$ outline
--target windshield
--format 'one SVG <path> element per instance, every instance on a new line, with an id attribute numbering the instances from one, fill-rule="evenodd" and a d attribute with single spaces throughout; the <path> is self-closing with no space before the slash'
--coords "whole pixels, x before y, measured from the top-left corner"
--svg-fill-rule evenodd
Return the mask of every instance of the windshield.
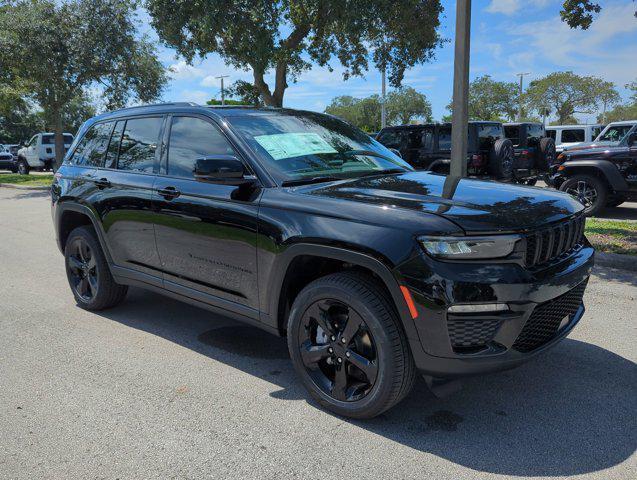
<path id="1" fill-rule="evenodd" d="M 259 155 L 267 169 L 284 181 L 299 180 L 306 178 L 325 177 L 349 178 L 385 170 L 399 170 L 410 171 L 414 169 L 399 157 L 363 132 L 333 117 L 311 112 L 283 111 L 259 112 L 226 118 Z"/>
<path id="2" fill-rule="evenodd" d="M 610 126 L 604 131 L 603 131 L 595 141 L 598 142 L 606 141 L 613 142 L 617 142 L 621 141 L 632 128 L 632 125 L 619 125 L 615 126 Z"/>

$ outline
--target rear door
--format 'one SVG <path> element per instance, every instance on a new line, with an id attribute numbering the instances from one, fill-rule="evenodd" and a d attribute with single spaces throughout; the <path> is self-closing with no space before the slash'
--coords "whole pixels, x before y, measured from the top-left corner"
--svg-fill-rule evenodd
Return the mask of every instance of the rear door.
<path id="1" fill-rule="evenodd" d="M 161 115 L 152 115 L 118 120 L 113 127 L 103 165 L 95 170 L 93 179 L 99 191 L 93 204 L 101 220 L 115 265 L 122 268 L 118 273 L 141 279 L 149 283 L 161 285 L 161 267 L 156 247 L 151 204 L 156 173 L 159 167 L 160 143 L 165 117 Z M 146 276 L 134 275 L 142 273 Z"/>
<path id="2" fill-rule="evenodd" d="M 194 174 L 196 159 L 218 155 L 233 155 L 240 158 L 235 149 L 218 125 L 208 117 L 195 115 L 173 115 L 170 120 L 170 126 L 165 137 L 167 148 L 160 174 L 155 185 L 156 195 L 153 202 L 157 245 L 164 275 L 165 288 L 257 319 L 258 299 L 256 268 L 256 244 L 259 191 L 243 195 L 236 186 L 217 184 L 196 180 Z"/>

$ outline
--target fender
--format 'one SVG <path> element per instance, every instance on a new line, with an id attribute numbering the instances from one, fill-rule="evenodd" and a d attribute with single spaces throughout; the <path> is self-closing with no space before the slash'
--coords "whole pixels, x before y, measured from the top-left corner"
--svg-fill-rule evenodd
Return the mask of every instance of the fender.
<path id="1" fill-rule="evenodd" d="M 573 160 L 564 162 L 559 168 L 558 173 L 560 174 L 575 175 L 579 170 L 586 169 L 594 169 L 603 174 L 610 185 L 615 191 L 624 191 L 630 189 L 626 181 L 613 163 L 607 160 L 597 159 L 590 159 L 588 160 Z"/>
<path id="2" fill-rule="evenodd" d="M 102 249 L 106 257 L 107 262 L 110 268 L 113 263 L 111 252 L 105 239 L 105 233 L 102 225 L 98 218 L 96 213 L 87 206 L 71 201 L 65 201 L 61 202 L 58 202 L 55 208 L 56 211 L 55 215 L 56 233 L 61 231 L 61 220 L 65 211 L 72 211 L 84 214 L 90 219 L 96 233 Z M 58 233 L 57 243 L 61 252 L 65 253 Z"/>
<path id="3" fill-rule="evenodd" d="M 378 275 L 390 294 L 399 316 L 407 337 L 412 347 L 421 348 L 415 325 L 403 296 L 397 279 L 388 267 L 377 259 L 369 255 L 337 247 L 314 244 L 301 243 L 292 245 L 284 252 L 279 255 L 273 268 L 273 272 L 265 288 L 269 290 L 266 298 L 270 298 L 270 309 L 271 315 L 261 314 L 261 321 L 274 328 L 278 328 L 279 301 L 284 279 L 290 264 L 297 256 L 308 255 L 328 258 L 341 261 L 366 268 Z"/>
<path id="4" fill-rule="evenodd" d="M 435 171 L 437 167 L 442 167 L 441 170 L 445 172 L 449 171 L 451 160 L 449 159 L 438 159 L 434 161 L 427 167 L 428 172 L 429 171 Z"/>

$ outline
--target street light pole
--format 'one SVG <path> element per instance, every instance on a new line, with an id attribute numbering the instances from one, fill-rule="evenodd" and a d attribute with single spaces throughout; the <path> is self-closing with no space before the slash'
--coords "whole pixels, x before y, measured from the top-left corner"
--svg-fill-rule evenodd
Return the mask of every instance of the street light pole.
<path id="1" fill-rule="evenodd" d="M 228 78 L 228 75 L 221 75 L 214 78 L 220 79 L 221 95 L 221 102 L 222 106 L 225 106 L 225 99 L 224 82 L 224 78 Z"/>
<path id="2" fill-rule="evenodd" d="M 386 97 L 386 70 L 383 65 L 382 72 L 381 95 L 381 128 L 386 128 L 386 107 L 385 103 Z"/>
<path id="3" fill-rule="evenodd" d="M 467 173 L 468 114 L 469 65 L 470 53 L 471 0 L 457 0 L 456 13 L 456 28 L 453 93 L 452 112 L 451 159 L 450 172 L 451 176 L 464 177 Z"/>
<path id="4" fill-rule="evenodd" d="M 519 84 L 519 103 L 518 118 L 518 122 L 522 122 L 523 111 L 522 113 L 523 107 L 522 97 L 523 93 L 523 80 L 524 76 L 529 75 L 531 74 L 528 72 L 526 73 L 519 73 L 515 75 L 520 77 Z"/>

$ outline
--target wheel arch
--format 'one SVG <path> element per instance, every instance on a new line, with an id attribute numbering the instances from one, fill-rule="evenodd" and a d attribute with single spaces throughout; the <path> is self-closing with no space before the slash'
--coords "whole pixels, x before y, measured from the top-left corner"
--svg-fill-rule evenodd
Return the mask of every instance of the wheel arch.
<path id="1" fill-rule="evenodd" d="M 345 270 L 356 270 L 365 272 L 376 278 L 388 293 L 404 328 L 408 339 L 417 338 L 415 327 L 397 279 L 388 267 L 379 260 L 367 254 L 336 247 L 311 244 L 297 244 L 288 248 L 279 258 L 269 281 L 269 293 L 266 297 L 269 301 L 270 318 L 265 320 L 278 330 L 281 335 L 285 335 L 287 315 L 290 307 L 297 294 L 310 282 L 327 274 Z M 317 266 L 323 269 L 310 268 Z"/>
<path id="2" fill-rule="evenodd" d="M 586 174 L 593 175 L 605 182 L 610 189 L 615 192 L 619 192 L 628 190 L 628 185 L 616 167 L 611 162 L 604 160 L 583 160 L 579 161 L 566 161 L 560 167 L 559 173 L 565 176 L 570 177 L 579 174 Z"/>
<path id="3" fill-rule="evenodd" d="M 69 236 L 72 230 L 80 226 L 87 225 L 91 226 L 95 232 L 108 264 L 112 264 L 112 257 L 106 241 L 103 229 L 95 214 L 89 207 L 73 202 L 65 202 L 57 204 L 56 223 L 57 240 L 59 249 L 63 254 Z"/>

